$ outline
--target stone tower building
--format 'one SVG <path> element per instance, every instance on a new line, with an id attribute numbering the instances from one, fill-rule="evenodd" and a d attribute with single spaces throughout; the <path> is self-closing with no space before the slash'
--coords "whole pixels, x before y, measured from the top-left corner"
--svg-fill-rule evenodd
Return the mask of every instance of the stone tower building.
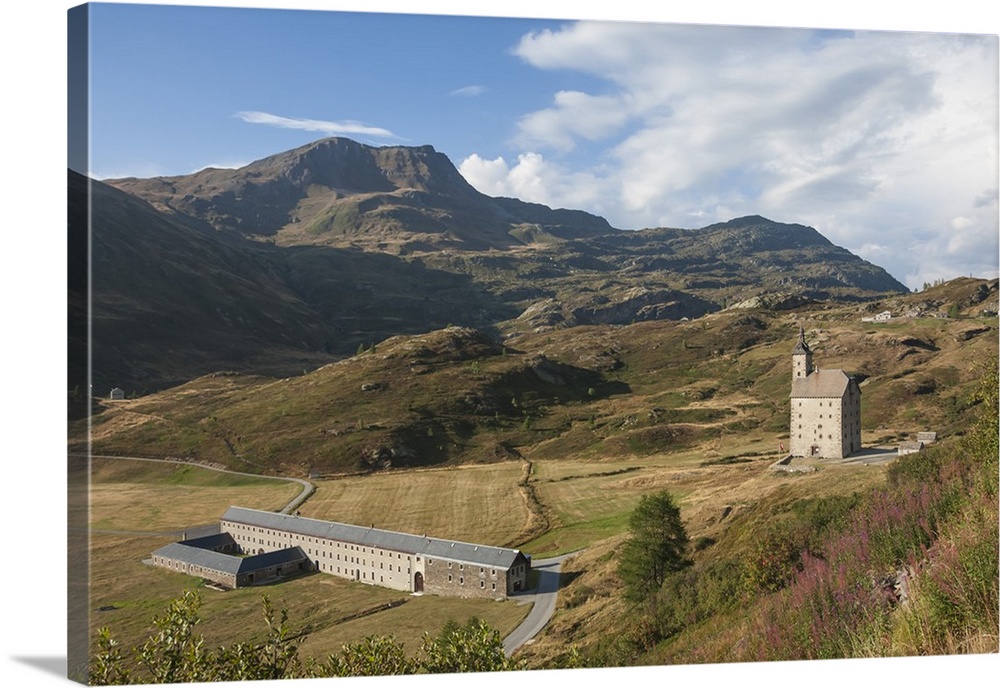
<path id="1" fill-rule="evenodd" d="M 836 369 L 821 370 L 813 367 L 812 353 L 805 341 L 804 330 L 800 328 L 799 338 L 792 352 L 792 376 L 789 450 L 793 457 L 843 458 L 861 450 L 861 393 L 857 382 L 842 370 Z"/>

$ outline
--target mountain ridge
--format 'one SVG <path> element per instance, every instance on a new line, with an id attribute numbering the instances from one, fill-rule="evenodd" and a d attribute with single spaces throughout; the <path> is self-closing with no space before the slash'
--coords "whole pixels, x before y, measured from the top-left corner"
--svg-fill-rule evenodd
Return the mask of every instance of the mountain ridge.
<path id="1" fill-rule="evenodd" d="M 252 238 L 269 238 L 279 244 L 316 244 L 361 247 L 379 251 L 392 246 L 396 251 L 431 250 L 447 247 L 504 248 L 525 243 L 509 232 L 524 224 L 537 224 L 565 234 L 564 223 L 571 218 L 576 236 L 614 230 L 605 220 L 581 211 L 554 210 L 540 204 L 528 204 L 517 199 L 494 199 L 472 188 L 447 157 L 428 146 L 369 146 L 334 136 L 256 161 L 235 170 L 207 169 L 188 175 L 145 179 L 131 178 L 104 180 L 109 184 L 147 200 L 160 211 L 185 215 L 207 222 L 217 230 L 231 230 Z"/>
<path id="2" fill-rule="evenodd" d="M 447 158 L 430 146 L 374 148 L 345 139 L 324 139 L 232 170 L 207 169 L 189 176 L 98 181 L 70 175 L 71 223 L 85 228 L 89 212 L 94 232 L 94 340 L 98 345 L 94 384 L 154 390 L 222 369 L 285 375 L 307 370 L 397 334 L 417 334 L 454 325 L 475 328 L 511 342 L 524 334 L 585 325 L 612 326 L 652 320 L 694 319 L 739 304 L 770 304 L 784 308 L 810 301 L 862 302 L 909 291 L 885 271 L 833 244 L 815 229 L 751 215 L 697 229 L 657 228 L 621 231 L 587 212 L 483 195 L 466 182 Z"/>

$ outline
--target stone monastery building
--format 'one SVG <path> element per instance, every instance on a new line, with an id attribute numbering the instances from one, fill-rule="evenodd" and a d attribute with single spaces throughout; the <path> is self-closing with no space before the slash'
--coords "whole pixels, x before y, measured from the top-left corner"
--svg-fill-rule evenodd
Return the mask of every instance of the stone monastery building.
<path id="1" fill-rule="evenodd" d="M 440 595 L 502 599 L 525 588 L 530 570 L 530 558 L 517 550 L 465 543 L 232 506 L 222 517 L 220 535 L 185 543 L 173 543 L 153 553 L 153 564 L 203 577 L 232 588 L 263 583 L 302 571 L 317 571 L 364 583 L 410 592 L 426 592 Z"/>
<path id="2" fill-rule="evenodd" d="M 799 338 L 792 352 L 792 372 L 790 438 L 789 446 L 791 457 L 843 458 L 861 450 L 861 393 L 857 382 L 842 370 L 813 368 L 812 354 L 804 338 L 804 330 L 800 328 Z"/>

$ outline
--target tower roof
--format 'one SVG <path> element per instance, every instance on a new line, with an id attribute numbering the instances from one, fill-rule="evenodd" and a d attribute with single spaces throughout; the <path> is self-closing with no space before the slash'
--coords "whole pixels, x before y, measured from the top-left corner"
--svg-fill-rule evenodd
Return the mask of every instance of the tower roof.
<path id="1" fill-rule="evenodd" d="M 808 346 L 805 341 L 804 336 L 804 328 L 800 327 L 799 337 L 792 354 L 810 354 L 811 352 Z"/>
<path id="2" fill-rule="evenodd" d="M 814 370 L 807 377 L 794 379 L 792 385 L 791 398 L 841 398 L 845 395 L 852 384 L 857 387 L 856 382 L 841 369 L 827 369 L 825 370 Z M 860 388 L 856 392 L 860 394 Z"/>

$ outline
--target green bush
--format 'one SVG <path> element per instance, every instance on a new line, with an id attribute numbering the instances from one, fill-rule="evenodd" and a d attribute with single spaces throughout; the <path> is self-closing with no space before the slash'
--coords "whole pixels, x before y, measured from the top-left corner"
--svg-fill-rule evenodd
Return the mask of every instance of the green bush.
<path id="1" fill-rule="evenodd" d="M 331 655 L 323 664 L 312 659 L 302 662 L 297 654 L 302 637 L 292 636 L 287 623 L 287 612 L 276 613 L 265 595 L 262 599 L 267 636 L 262 643 L 240 643 L 210 650 L 195 629 L 199 622 L 200 595 L 189 591 L 170 603 L 163 614 L 153 619 L 154 633 L 138 648 L 126 652 L 106 628 L 100 628 L 90 664 L 88 680 L 93 685 L 114 685 L 140 683 L 161 684 L 218 681 L 242 681 L 302 678 L 497 671 L 524 669 L 523 663 L 506 656 L 500 634 L 483 621 L 471 618 L 464 627 L 451 622 L 435 637 L 426 634 L 420 653 L 414 658 L 407 658 L 403 647 L 390 636 L 370 636 L 357 643 L 345 645 L 338 655 Z"/>

